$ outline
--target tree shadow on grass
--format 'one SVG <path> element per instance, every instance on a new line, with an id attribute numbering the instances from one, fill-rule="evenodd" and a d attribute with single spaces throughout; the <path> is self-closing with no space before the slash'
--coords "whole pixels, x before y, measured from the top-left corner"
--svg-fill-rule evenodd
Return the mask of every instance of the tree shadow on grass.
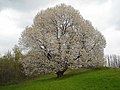
<path id="1" fill-rule="evenodd" d="M 89 69 L 84 70 L 80 69 L 83 71 L 78 70 L 77 72 L 77 70 L 73 71 L 75 70 L 70 71 L 66 71 L 66 72 L 62 77 L 58 78 L 57 78 L 54 73 L 54 76 L 49 78 L 38 80 L 35 81 L 47 82 L 51 82 L 54 81 L 58 80 L 56 81 L 61 80 L 73 77 L 73 76 L 80 75 L 84 74 L 89 73 L 92 71 L 93 72 L 95 70 Z"/>
<path id="2" fill-rule="evenodd" d="M 93 72 L 95 72 L 101 70 L 107 70 L 111 68 L 101 67 L 97 67 L 99 68 L 90 68 L 92 69 L 83 68 L 71 70 L 67 70 L 62 77 L 58 78 L 57 77 L 54 73 L 51 73 L 46 75 L 42 75 L 41 78 L 40 78 L 36 80 L 33 81 L 35 82 L 39 82 L 37 81 L 42 82 L 49 82 L 47 81 L 51 82 L 54 81 L 58 80 L 56 81 L 61 80 L 73 77 L 79 75 L 87 74 Z M 39 77 L 40 77 L 40 76 L 39 75 Z M 43 77 L 44 77 L 44 78 L 43 79 Z"/>
<path id="3" fill-rule="evenodd" d="M 76 70 L 72 72 L 65 73 L 63 77 L 62 76 L 63 79 L 68 78 L 79 75 L 90 73 L 90 72 L 94 70 L 91 69 L 86 69 L 88 70 L 79 71 L 81 70 L 78 71 Z"/>

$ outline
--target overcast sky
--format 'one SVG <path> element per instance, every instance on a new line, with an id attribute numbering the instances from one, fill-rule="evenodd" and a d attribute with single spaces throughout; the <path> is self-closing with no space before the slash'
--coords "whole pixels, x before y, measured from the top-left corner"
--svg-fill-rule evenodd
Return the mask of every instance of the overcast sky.
<path id="1" fill-rule="evenodd" d="M 25 27 L 32 24 L 34 17 L 37 13 L 39 11 L 48 7 L 52 7 L 58 4 L 63 3 L 73 6 L 75 9 L 79 10 L 82 16 L 86 19 L 90 20 L 95 28 L 97 28 L 105 37 L 107 41 L 107 45 L 105 49 L 105 54 L 116 54 L 120 55 L 120 9 L 120 0 L 0 0 L 0 52 L 1 54 L 5 53 L 9 50 L 14 47 L 15 44 L 18 44 L 18 40 L 22 31 L 23 31 Z"/>

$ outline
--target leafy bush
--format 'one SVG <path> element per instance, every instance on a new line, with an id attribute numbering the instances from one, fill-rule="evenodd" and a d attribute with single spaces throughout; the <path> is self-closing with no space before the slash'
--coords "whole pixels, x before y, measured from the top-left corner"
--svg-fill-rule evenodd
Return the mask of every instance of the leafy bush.
<path id="1" fill-rule="evenodd" d="M 7 54 L 0 58 L 0 84 L 4 84 L 18 81 L 23 78 L 23 74 L 21 72 L 21 67 L 19 61 L 15 59 L 15 57 L 10 53 L 12 52 L 8 52 Z"/>
<path id="2" fill-rule="evenodd" d="M 17 81 L 20 77 L 21 76 L 20 74 L 20 70 L 19 63 L 17 61 L 11 60 L 7 60 L 4 59 L 0 60 L 0 83 L 6 83 L 14 81 Z"/>

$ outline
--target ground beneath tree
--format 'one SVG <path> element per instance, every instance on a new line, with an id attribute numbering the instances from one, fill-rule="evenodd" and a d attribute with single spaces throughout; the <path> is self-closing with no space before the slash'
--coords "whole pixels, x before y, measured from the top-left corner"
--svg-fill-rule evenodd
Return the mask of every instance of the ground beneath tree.
<path id="1" fill-rule="evenodd" d="M 54 74 L 51 74 L 42 76 L 26 81 L 22 82 L 18 84 L 11 85 L 5 86 L 0 86 L 0 90 L 120 90 L 120 69 L 99 69 L 95 70 L 85 69 L 81 69 L 77 70 L 71 70 L 66 72 L 64 77 L 58 79 Z"/>

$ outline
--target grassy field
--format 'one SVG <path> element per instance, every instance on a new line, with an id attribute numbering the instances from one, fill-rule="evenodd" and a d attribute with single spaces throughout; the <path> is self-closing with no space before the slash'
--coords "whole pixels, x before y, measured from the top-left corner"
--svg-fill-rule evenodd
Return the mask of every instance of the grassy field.
<path id="1" fill-rule="evenodd" d="M 74 70 L 68 71 L 66 72 L 64 77 L 58 79 L 54 74 L 51 74 L 42 76 L 29 80 L 22 82 L 18 84 L 11 85 L 5 86 L 0 86 L 0 90 L 120 90 L 120 70 L 118 69 L 106 69 L 94 70 L 84 69 L 80 69 L 78 70 Z"/>

